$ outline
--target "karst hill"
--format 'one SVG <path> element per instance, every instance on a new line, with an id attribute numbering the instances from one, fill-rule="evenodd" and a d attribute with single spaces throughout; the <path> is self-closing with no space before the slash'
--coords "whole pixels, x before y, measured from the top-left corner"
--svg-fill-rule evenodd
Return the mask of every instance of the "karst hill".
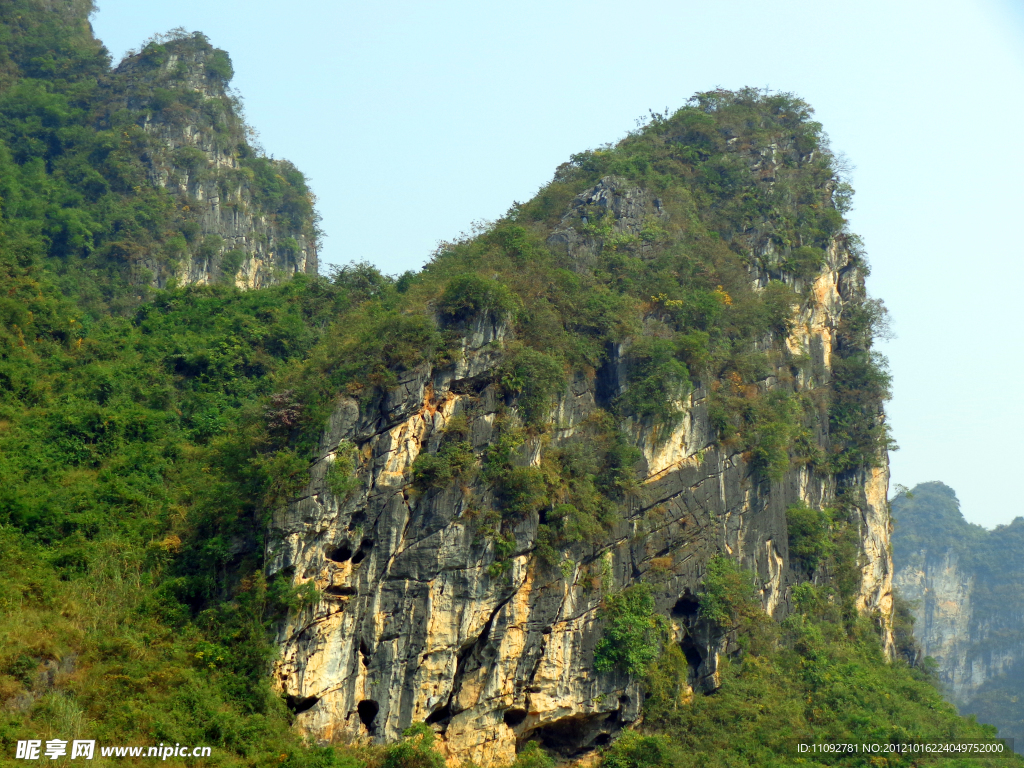
<path id="1" fill-rule="evenodd" d="M 0 7 L 0 544 L 0 739 L 6 759 L 19 739 L 85 737 L 109 744 L 211 744 L 216 765 L 330 766 L 550 765 L 584 758 L 616 767 L 792 764 L 799 743 L 834 741 L 902 743 L 990 737 L 995 730 L 958 717 L 918 658 L 904 613 L 894 612 L 887 467 L 889 374 L 871 344 L 885 312 L 865 291 L 866 253 L 844 218 L 853 196 L 808 105 L 795 96 L 749 90 L 703 92 L 611 145 L 573 155 L 536 194 L 475 236 L 443 245 L 421 271 L 392 278 L 363 263 L 318 275 L 315 201 L 299 170 L 252 147 L 231 89 L 232 61 L 197 32 L 156 37 L 115 67 L 87 24 L 91 6 L 78 0 L 13 0 Z M 815 754 L 806 764 L 863 765 L 861 756 Z"/>

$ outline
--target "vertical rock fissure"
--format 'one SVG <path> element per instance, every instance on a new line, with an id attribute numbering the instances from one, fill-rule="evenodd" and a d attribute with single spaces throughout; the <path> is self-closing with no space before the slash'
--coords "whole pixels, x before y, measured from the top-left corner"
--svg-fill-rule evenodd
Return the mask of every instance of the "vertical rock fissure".
<path id="1" fill-rule="evenodd" d="M 313 527 L 335 543 L 347 536 L 352 550 L 333 553 L 346 566 L 373 567 L 359 578 L 376 593 L 372 605 L 354 595 L 345 616 L 300 637 L 281 631 L 288 658 L 302 658 L 310 689 L 320 687 L 315 677 L 329 677 L 343 654 L 338 636 L 352 621 L 381 641 L 361 651 L 363 669 L 372 668 L 380 709 L 373 736 L 378 742 L 396 738 L 416 717 L 441 732 L 450 757 L 489 765 L 513 762 L 516 744 L 536 733 L 566 755 L 587 747 L 639 717 L 638 683 L 617 671 L 595 672 L 594 651 L 605 627 L 598 614 L 606 596 L 642 582 L 651 585 L 657 611 L 673 614 L 692 687 L 711 691 L 718 685 L 717 658 L 736 644 L 697 622 L 695 599 L 711 558 L 723 553 L 753 573 L 765 611 L 780 619 L 791 609 L 790 589 L 808 574 L 790 569 L 786 509 L 799 503 L 824 508 L 846 489 L 863 575 L 856 608 L 887 623 L 891 607 L 885 465 L 831 474 L 826 406 L 803 396 L 828 385 L 840 312 L 861 293 L 859 272 L 845 268 L 855 257 L 834 241 L 803 292 L 784 295 L 798 302 L 780 330 L 750 338 L 750 351 L 769 372 L 689 382 L 677 426 L 665 428 L 652 418 L 615 412 L 634 374 L 628 357 L 646 331 L 611 347 L 596 371 L 574 373 L 553 389 L 541 424 L 523 423 L 526 384 L 507 371 L 527 341 L 510 342 L 511 327 L 484 320 L 442 324 L 445 331 L 462 335 L 442 360 L 397 373 L 394 387 L 376 393 L 368 405 L 342 395 L 320 445 L 337 445 L 342 435 L 374 458 L 358 468 L 363 494 L 347 506 L 373 525 L 378 550 L 360 565 L 358 539 L 340 531 L 347 523 L 333 500 L 322 510 L 300 500 L 274 518 L 284 547 L 268 571 L 296 564 L 300 573 L 321 571 L 303 549 Z M 630 243 L 654 219 L 666 225 L 670 206 L 654 206 L 646 192 L 610 175 L 579 196 L 547 242 L 581 275 L 591 275 L 608 235 Z M 632 489 L 607 500 L 615 512 L 599 525 L 573 503 L 552 514 L 572 489 L 560 457 L 583 442 L 597 419 L 607 419 L 618 444 L 638 453 Z M 738 400 L 746 430 L 748 409 L 776 395 L 802 419 L 819 421 L 808 433 L 821 463 L 792 462 L 793 444 L 780 447 L 772 473 L 751 437 L 729 433 L 723 400 Z M 338 716 L 366 697 L 366 675 L 356 675 L 344 689 L 296 718 L 306 734 L 360 734 L 359 728 Z M 457 409 L 472 453 L 457 470 L 441 452 L 437 431 L 456 409 L 443 405 L 462 395 L 474 397 L 474 407 Z M 641 323 L 653 340 L 663 338 L 677 300 L 652 297 Z M 787 278 L 750 263 L 744 275 L 758 291 L 771 291 Z M 497 481 L 487 447 L 514 453 Z M 768 414 L 763 436 L 770 441 L 787 428 L 783 416 Z M 417 461 L 443 478 L 427 488 L 412 466 Z M 599 228 L 581 220 L 596 207 L 613 213 Z M 709 298 L 721 310 L 733 300 L 722 288 Z M 512 589 L 498 580 L 525 571 L 522 583 Z M 588 532 L 569 531 L 565 521 L 591 526 Z M 533 348 L 525 357 L 542 359 L 547 352 Z M 784 258 L 765 249 L 765 260 Z"/>

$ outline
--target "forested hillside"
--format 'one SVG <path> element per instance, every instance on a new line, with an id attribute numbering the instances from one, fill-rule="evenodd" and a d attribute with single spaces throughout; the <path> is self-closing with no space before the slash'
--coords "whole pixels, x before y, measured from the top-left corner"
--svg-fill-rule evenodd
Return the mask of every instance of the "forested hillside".
<path id="1" fill-rule="evenodd" d="M 165 764 L 432 767 L 474 759 L 537 768 L 595 753 L 608 767 L 793 764 L 800 741 L 916 742 L 985 737 L 991 730 L 959 717 L 915 659 L 904 615 L 891 609 L 886 482 L 888 373 L 871 345 L 885 312 L 864 294 L 865 256 L 843 218 L 851 197 L 809 107 L 792 95 L 714 90 L 607 147 L 574 155 L 536 195 L 475 237 L 441 246 L 423 271 L 390 278 L 364 263 L 317 275 L 315 202 L 300 171 L 250 145 L 229 82 L 231 59 L 196 32 L 156 38 L 115 68 L 87 24 L 92 5 L 81 0 L 11 0 L 0 7 L 0 760 L 13 762 L 18 740 L 88 738 L 107 745 L 211 745 L 210 759 L 167 759 Z M 386 682 L 408 633 L 446 623 L 459 626 L 435 656 L 441 696 Z M 513 657 L 518 630 L 540 664 L 561 636 L 575 683 L 563 689 L 533 674 L 469 702 L 475 683 Z M 463 587 L 392 633 L 367 609 L 386 590 L 411 611 L 455 572 Z M 311 663 L 319 649 L 291 629 L 308 625 L 347 652 L 358 673 Z M 468 745 L 458 728 L 471 714 L 494 744 Z M 805 764 L 861 765 L 861 756 L 818 755 Z M 368 616 L 352 633 L 327 619 Z M 564 709 L 541 703 L 558 689 Z"/>
<path id="2" fill-rule="evenodd" d="M 923 655 L 932 658 L 944 689 L 962 712 L 999 727 L 1001 735 L 1016 739 L 1019 751 L 1024 743 L 1024 571 L 1018 552 L 1024 544 L 1024 519 L 1020 518 L 990 531 L 965 521 L 954 491 L 940 482 L 922 483 L 893 500 L 896 527 L 893 539 L 893 555 L 896 566 L 895 580 L 917 619 L 913 628 Z"/>

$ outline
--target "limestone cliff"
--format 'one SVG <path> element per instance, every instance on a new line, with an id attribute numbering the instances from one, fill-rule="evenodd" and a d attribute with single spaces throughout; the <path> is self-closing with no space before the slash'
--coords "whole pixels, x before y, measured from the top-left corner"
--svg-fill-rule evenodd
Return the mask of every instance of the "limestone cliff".
<path id="1" fill-rule="evenodd" d="M 893 500 L 893 513 L 897 523 L 893 541 L 895 572 L 894 583 L 902 597 L 909 601 L 915 618 L 914 633 L 923 655 L 932 657 L 938 664 L 938 673 L 952 700 L 966 714 L 977 714 L 982 721 L 998 725 L 1003 736 L 1024 737 L 1024 715 L 1018 702 L 1024 665 L 1024 594 L 1019 553 L 1024 526 L 1022 517 L 991 532 L 965 521 L 953 490 L 940 482 L 923 483 Z"/>
<path id="2" fill-rule="evenodd" d="M 464 321 L 435 309 L 434 321 L 457 339 L 442 358 L 399 372 L 396 385 L 383 389 L 356 388 L 336 400 L 306 492 L 274 516 L 267 571 L 316 588 L 317 599 L 280 626 L 275 681 L 297 714 L 298 728 L 321 741 L 363 737 L 391 741 L 417 720 L 433 725 L 451 759 L 494 765 L 512 761 L 518 746 L 531 739 L 568 758 L 594 748 L 640 716 L 642 687 L 621 670 L 595 671 L 594 653 L 602 632 L 602 601 L 607 595 L 640 582 L 648 583 L 690 665 L 690 685 L 696 693 L 715 690 L 720 656 L 738 651 L 731 636 L 699 616 L 698 597 L 709 559 L 723 552 L 754 572 L 765 612 L 780 619 L 791 609 L 791 588 L 809 576 L 790 560 L 787 509 L 801 502 L 816 510 L 839 505 L 857 541 L 857 608 L 876 617 L 886 646 L 892 605 L 886 460 L 838 472 L 822 457 L 834 449 L 824 413 L 846 312 L 863 301 L 863 271 L 846 238 L 831 236 L 813 268 L 796 275 L 780 266 L 792 250 L 773 252 L 767 226 L 741 234 L 749 255 L 744 280 L 754 293 L 793 290 L 799 298 L 773 333 L 756 342 L 776 363 L 748 384 L 741 377 L 696 379 L 684 394 L 665 386 L 659 396 L 677 402 L 679 418 L 663 422 L 620 407 L 637 380 L 634 351 L 644 339 L 662 334 L 676 304 L 657 297 L 645 305 L 640 333 L 607 345 L 599 367 L 578 369 L 542 412 L 538 428 L 517 431 L 522 440 L 508 444 L 513 466 L 543 470 L 552 458 L 584 450 L 603 439 L 594 426 L 613 413 L 622 440 L 638 450 L 637 483 L 624 495 L 622 516 L 598 537 L 551 540 L 547 533 L 558 508 L 553 504 L 508 521 L 507 536 L 488 531 L 487 512 L 503 503 L 487 468 L 504 437 L 533 418 L 509 367 L 519 343 L 514 325 L 497 312 L 482 312 Z M 549 225 L 546 246 L 568 269 L 584 277 L 597 274 L 608 258 L 627 259 L 637 270 L 667 248 L 664 233 L 687 223 L 649 186 L 609 174 L 570 200 L 564 213 Z M 768 474 L 764 449 L 724 435 L 722 399 L 750 403 L 774 393 L 805 397 L 814 405 L 801 432 L 805 459 L 782 460 L 778 473 Z M 482 470 L 467 471 L 451 481 L 431 484 L 417 480 L 417 457 L 442 455 L 456 431 Z M 776 176 L 771 148 L 735 148 L 744 169 L 769 188 Z M 525 252 L 516 229 L 494 235 L 513 255 Z M 332 485 L 335 467 L 355 468 L 355 484 Z M 728 306 L 731 297 L 718 285 L 717 301 Z M 830 575 L 819 568 L 810 578 L 824 582 Z"/>
<path id="3" fill-rule="evenodd" d="M 151 254 L 145 261 L 155 286 L 164 287 L 172 278 L 180 285 L 232 281 L 244 288 L 260 287 L 297 273 L 317 274 L 317 229 L 312 197 L 300 173 L 287 161 L 267 159 L 248 143 L 251 132 L 244 123 L 239 98 L 226 86 L 233 73 L 227 53 L 212 47 L 199 32 L 188 36 L 182 32 L 162 37 L 125 58 L 105 82 L 110 106 L 102 121 L 114 128 L 128 121 L 141 127 L 151 140 L 144 152 L 150 182 L 174 195 L 185 220 L 182 237 L 170 240 L 164 254 Z"/>

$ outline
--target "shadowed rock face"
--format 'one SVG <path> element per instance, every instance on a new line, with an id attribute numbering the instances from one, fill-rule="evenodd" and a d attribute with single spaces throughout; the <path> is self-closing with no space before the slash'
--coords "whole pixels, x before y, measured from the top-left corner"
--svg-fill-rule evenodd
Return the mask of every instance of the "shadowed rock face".
<path id="1" fill-rule="evenodd" d="M 837 493 L 836 477 L 796 465 L 778 483 L 761 479 L 745 455 L 719 443 L 707 410 L 708 383 L 698 383 L 682 405 L 684 415 L 673 429 L 626 418 L 618 427 L 642 453 L 640 490 L 627 496 L 623 519 L 597 542 L 568 545 L 558 568 L 535 557 L 540 514 L 528 515 L 514 527 L 515 545 L 503 561 L 477 522 L 478 509 L 494 502 L 493 490 L 477 474 L 428 491 L 413 487 L 410 468 L 421 451 L 437 451 L 445 427 L 458 417 L 478 458 L 495 436 L 499 410 L 515 413 L 515 400 L 504 395 L 494 380 L 511 330 L 485 318 L 463 328 L 462 347 L 445 366 L 408 370 L 395 388 L 367 403 L 341 398 L 325 431 L 307 492 L 274 518 L 270 572 L 317 585 L 323 597 L 279 627 L 275 683 L 293 704 L 299 728 L 320 740 L 369 736 L 377 740 L 396 739 L 411 723 L 424 720 L 436 729 L 451 759 L 489 765 L 512 762 L 518 745 L 531 739 L 568 758 L 607 742 L 621 727 L 637 720 L 643 699 L 640 686 L 621 671 L 595 672 L 594 653 L 602 632 L 602 597 L 640 581 L 648 583 L 690 665 L 693 690 L 707 692 L 717 687 L 719 655 L 735 650 L 734 640 L 698 617 L 696 597 L 710 557 L 723 551 L 755 573 L 765 611 L 779 619 L 790 610 L 790 592 L 797 579 L 789 567 L 786 508 L 801 500 L 814 506 L 829 505 Z M 809 357 L 814 363 L 785 383 L 769 376 L 760 386 L 810 390 L 827 381 L 836 325 L 845 300 L 864 287 L 846 252 L 836 245 L 810 290 L 786 345 L 789 354 Z M 858 607 L 887 621 L 892 611 L 886 466 L 841 479 L 856 500 L 863 578 Z M 515 457 L 519 465 L 539 465 L 545 454 L 584 436 L 588 418 L 624 385 L 620 349 L 614 349 L 601 371 L 577 376 L 552 406 L 545 435 L 527 439 Z M 656 201 L 610 177 L 580 198 L 608 200 L 623 228 L 656 210 Z M 357 447 L 359 488 L 342 500 L 328 491 L 327 467 L 348 444 Z M 571 211 L 553 238 L 581 254 L 579 268 L 587 269 L 587 252 L 601 245 L 576 234 Z M 764 286 L 766 277 L 753 272 L 751 280 Z"/>
<path id="2" fill-rule="evenodd" d="M 1024 734 L 1019 697 L 1024 666 L 1024 567 L 1019 553 L 1024 542 L 1024 518 L 989 531 L 964 520 L 954 490 L 938 482 L 918 484 L 910 495 L 902 494 L 893 501 L 893 513 L 898 523 L 893 539 L 895 582 L 901 596 L 910 602 L 915 621 L 914 634 L 923 654 L 937 661 L 939 676 L 955 704 L 966 714 L 977 714 L 981 721 L 999 726 L 1000 735 L 1020 739 Z"/>

